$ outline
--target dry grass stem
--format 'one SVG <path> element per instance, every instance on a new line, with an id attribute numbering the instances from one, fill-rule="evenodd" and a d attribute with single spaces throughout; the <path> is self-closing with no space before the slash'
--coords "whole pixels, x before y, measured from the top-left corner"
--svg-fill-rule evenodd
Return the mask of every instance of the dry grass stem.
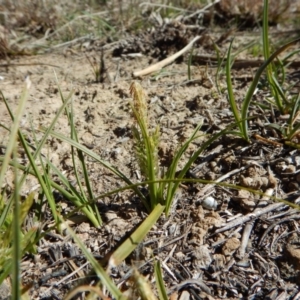
<path id="1" fill-rule="evenodd" d="M 133 76 L 136 77 L 138 77 L 148 75 L 154 72 L 156 72 L 160 70 L 164 67 L 170 64 L 174 61 L 179 57 L 185 53 L 192 48 L 193 44 L 200 39 L 200 36 L 196 36 L 187 46 L 173 55 L 157 63 L 142 70 L 133 72 Z"/>

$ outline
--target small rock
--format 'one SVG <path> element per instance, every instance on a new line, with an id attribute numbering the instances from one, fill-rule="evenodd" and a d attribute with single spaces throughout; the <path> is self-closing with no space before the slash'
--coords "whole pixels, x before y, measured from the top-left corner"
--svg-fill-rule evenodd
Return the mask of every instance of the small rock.
<path id="1" fill-rule="evenodd" d="M 239 248 L 240 244 L 240 241 L 236 238 L 231 238 L 226 241 L 227 242 L 223 245 L 222 250 L 222 251 L 225 256 L 233 255 L 235 251 Z"/>
<path id="2" fill-rule="evenodd" d="M 90 231 L 90 224 L 85 222 L 83 222 L 77 227 L 77 231 L 80 233 L 86 233 Z"/>
<path id="3" fill-rule="evenodd" d="M 181 262 L 185 260 L 186 255 L 182 252 L 180 251 L 181 252 L 177 252 L 175 255 L 176 259 Z"/>
<path id="4" fill-rule="evenodd" d="M 211 210 L 212 210 L 216 209 L 218 204 L 216 200 L 212 197 L 208 196 L 210 197 L 206 197 L 202 202 L 201 205 L 205 208 Z"/>
<path id="5" fill-rule="evenodd" d="M 211 252 L 206 245 L 202 245 L 198 247 L 197 247 L 193 253 L 194 259 L 194 265 L 199 268 L 203 269 L 207 269 L 210 265 L 212 261 Z"/>

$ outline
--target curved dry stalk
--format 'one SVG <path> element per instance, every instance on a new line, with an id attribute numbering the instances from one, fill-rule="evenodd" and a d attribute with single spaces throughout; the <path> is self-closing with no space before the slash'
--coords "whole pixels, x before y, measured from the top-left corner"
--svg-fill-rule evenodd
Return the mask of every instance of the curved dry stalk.
<path id="1" fill-rule="evenodd" d="M 189 44 L 182 49 L 171 56 L 151 66 L 150 66 L 145 69 L 133 72 L 133 77 L 145 76 L 156 71 L 158 71 L 167 65 L 171 63 L 177 59 L 178 57 L 182 55 L 190 49 L 196 41 L 200 39 L 200 36 L 196 36 Z"/>

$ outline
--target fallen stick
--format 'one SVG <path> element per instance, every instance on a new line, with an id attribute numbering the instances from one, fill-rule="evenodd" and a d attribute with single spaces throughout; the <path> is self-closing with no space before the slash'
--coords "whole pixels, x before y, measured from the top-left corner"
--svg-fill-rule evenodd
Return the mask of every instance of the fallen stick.
<path id="1" fill-rule="evenodd" d="M 224 226 L 218 229 L 213 233 L 215 234 L 220 233 L 228 230 L 232 228 L 240 225 L 251 220 L 253 220 L 267 213 L 277 209 L 286 205 L 285 203 L 279 202 L 280 203 L 276 202 L 266 207 L 259 209 L 257 209 L 251 213 L 251 212 L 244 216 L 234 220 L 228 223 Z"/>
<path id="2" fill-rule="evenodd" d="M 153 65 L 148 67 L 145 69 L 133 72 L 133 77 L 135 77 L 144 76 L 154 72 L 157 71 L 161 70 L 162 68 L 171 63 L 190 49 L 197 40 L 199 40 L 200 36 L 196 36 L 190 43 L 181 50 L 169 57 Z"/>

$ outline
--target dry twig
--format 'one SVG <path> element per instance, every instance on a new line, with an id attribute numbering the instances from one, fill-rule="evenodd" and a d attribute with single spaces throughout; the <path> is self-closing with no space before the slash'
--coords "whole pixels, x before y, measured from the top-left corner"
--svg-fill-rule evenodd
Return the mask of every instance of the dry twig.
<path id="1" fill-rule="evenodd" d="M 236 219 L 231 222 L 230 222 L 223 227 L 219 229 L 216 230 L 214 234 L 220 233 L 228 230 L 239 225 L 240 225 L 253 219 L 255 219 L 264 214 L 270 212 L 286 205 L 287 204 L 283 203 L 279 202 L 281 203 L 275 203 L 264 208 L 255 210 L 255 211 L 248 214 L 240 218 Z"/>
<path id="2" fill-rule="evenodd" d="M 150 66 L 143 70 L 133 72 L 133 77 L 135 77 L 144 76 L 149 74 L 160 70 L 164 67 L 168 65 L 174 61 L 179 57 L 189 50 L 193 45 L 196 41 L 200 39 L 200 36 L 196 36 L 190 43 L 181 50 L 169 57 L 151 66 Z"/>

